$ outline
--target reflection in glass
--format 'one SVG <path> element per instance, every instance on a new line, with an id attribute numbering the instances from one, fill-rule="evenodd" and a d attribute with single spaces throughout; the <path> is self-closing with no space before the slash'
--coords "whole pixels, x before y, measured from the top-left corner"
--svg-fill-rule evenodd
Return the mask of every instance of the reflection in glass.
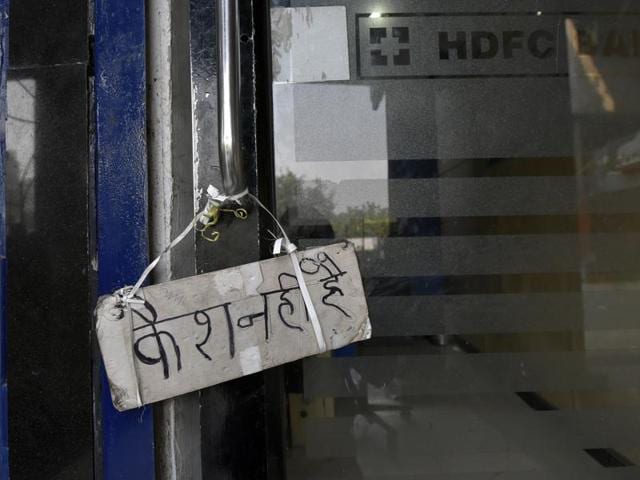
<path id="1" fill-rule="evenodd" d="M 7 83 L 7 95 L 10 100 L 7 124 L 7 158 L 5 167 L 7 182 L 7 221 L 9 229 L 22 228 L 27 233 L 33 233 L 35 228 L 34 169 L 35 139 L 36 131 L 35 113 L 36 85 L 33 79 L 24 78 L 22 79 L 10 79 Z"/>
<path id="2" fill-rule="evenodd" d="M 93 472 L 92 373 L 89 308 L 91 285 L 89 266 L 89 247 L 87 87 L 86 64 L 75 64 L 10 69 L 7 83 L 7 150 L 6 173 L 7 199 L 7 302 L 10 466 L 13 478 L 85 478 Z M 72 442 L 60 442 L 59 438 L 73 438 Z"/>
<path id="3" fill-rule="evenodd" d="M 358 247 L 375 339 L 353 347 L 304 361 L 301 369 L 288 369 L 288 473 L 290 479 L 404 479 L 444 478 L 591 479 L 632 478 L 639 476 L 640 334 L 637 317 L 640 306 L 640 167 L 640 36 L 639 17 L 622 2 L 571 3 L 493 8 L 488 4 L 353 1 L 331 6 L 310 0 L 273 9 L 274 73 L 274 133 L 278 212 L 303 247 L 348 238 Z"/>

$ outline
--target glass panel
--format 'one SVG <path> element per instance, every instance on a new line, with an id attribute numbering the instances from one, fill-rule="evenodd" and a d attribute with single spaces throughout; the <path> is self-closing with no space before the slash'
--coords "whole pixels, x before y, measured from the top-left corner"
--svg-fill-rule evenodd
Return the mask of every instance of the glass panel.
<path id="1" fill-rule="evenodd" d="M 88 2 L 65 0 L 46 2 L 39 0 L 10 1 L 9 66 L 7 86 L 6 158 L 7 286 L 9 460 L 11 479 L 88 479 L 94 476 L 91 311 L 93 307 L 93 275 L 97 265 L 91 263 L 89 192 L 90 173 L 88 110 Z"/>
<path id="2" fill-rule="evenodd" d="M 6 162 L 8 275 L 7 282 L 9 419 L 10 464 L 12 478 L 84 479 L 93 477 L 92 367 L 90 299 L 91 283 L 88 235 L 88 148 L 86 64 L 13 69 L 9 71 L 7 86 L 8 105 Z"/>
<path id="3" fill-rule="evenodd" d="M 289 366 L 287 375 L 288 425 L 287 471 L 290 479 L 412 479 L 439 478 L 580 479 L 638 478 L 640 461 L 640 330 L 637 317 L 640 300 L 640 94 L 640 13 L 627 2 L 527 1 L 444 1 L 272 1 L 274 132 L 278 213 L 302 247 L 348 238 L 357 245 L 373 326 L 373 340 Z"/>

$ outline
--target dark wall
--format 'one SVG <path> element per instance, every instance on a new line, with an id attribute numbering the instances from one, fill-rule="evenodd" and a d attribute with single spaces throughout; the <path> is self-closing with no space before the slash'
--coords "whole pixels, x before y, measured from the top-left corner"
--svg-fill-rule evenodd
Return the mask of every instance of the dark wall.
<path id="1" fill-rule="evenodd" d="M 10 64 L 7 132 L 9 140 L 7 162 L 8 218 L 8 353 L 10 469 L 12 479 L 93 479 L 93 458 L 91 328 L 90 316 L 91 284 L 89 219 L 88 62 L 87 0 L 20 0 L 10 2 Z"/>

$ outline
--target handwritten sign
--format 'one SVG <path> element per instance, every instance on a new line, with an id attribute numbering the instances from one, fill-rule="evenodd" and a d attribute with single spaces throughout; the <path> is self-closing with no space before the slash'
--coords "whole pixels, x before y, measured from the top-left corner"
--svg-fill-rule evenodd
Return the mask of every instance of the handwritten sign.
<path id="1" fill-rule="evenodd" d="M 96 308 L 98 339 L 109 381 L 113 403 L 118 410 L 126 410 L 200 389 L 324 351 L 318 345 L 294 270 L 291 256 L 285 256 L 143 288 L 136 294 L 137 303 L 121 306 L 116 296 L 101 297 Z M 362 282 L 353 245 L 348 242 L 295 253 L 320 324 L 327 350 L 339 348 L 354 342 L 370 338 L 371 330 Z"/>

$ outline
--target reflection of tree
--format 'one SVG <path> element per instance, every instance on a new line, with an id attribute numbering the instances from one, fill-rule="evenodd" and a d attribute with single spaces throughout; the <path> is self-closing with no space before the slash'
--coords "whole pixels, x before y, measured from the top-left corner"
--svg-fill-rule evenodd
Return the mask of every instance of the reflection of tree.
<path id="1" fill-rule="evenodd" d="M 34 228 L 34 195 L 33 191 L 34 185 L 33 177 L 34 173 L 34 156 L 31 156 L 28 161 L 21 166 L 20 161 L 24 159 L 18 157 L 15 150 L 7 150 L 6 155 L 5 171 L 6 177 L 6 204 L 8 228 L 16 229 L 20 228 L 26 231 L 32 232 Z"/>
<path id="2" fill-rule="evenodd" d="M 277 208 L 279 213 L 294 209 L 302 213 L 308 211 L 314 210 L 316 215 L 329 219 L 333 214 L 335 207 L 332 193 L 328 191 L 326 187 L 320 179 L 316 179 L 312 181 L 306 181 L 302 176 L 298 177 L 290 171 L 284 174 L 277 176 L 276 181 Z M 304 218 L 304 214 L 300 216 Z"/>
<path id="3" fill-rule="evenodd" d="M 389 233 L 389 227 L 390 221 L 388 212 L 388 208 L 384 208 L 372 202 L 366 202 L 364 205 L 356 207 L 348 207 L 346 211 L 342 213 L 334 215 L 331 221 L 337 236 L 346 238 L 357 237 L 386 237 Z"/>
<path id="4" fill-rule="evenodd" d="M 368 202 L 357 206 L 347 206 L 346 210 L 336 213 L 336 206 L 329 182 L 325 182 L 318 178 L 308 181 L 301 176 L 297 176 L 290 171 L 276 177 L 277 206 L 279 214 L 285 214 L 285 212 L 297 212 L 298 219 L 306 219 L 313 218 L 316 222 L 322 220 L 330 223 L 335 237 L 340 238 L 377 237 L 386 237 L 389 233 L 390 218 L 386 207 L 382 207 L 372 202 Z"/>

